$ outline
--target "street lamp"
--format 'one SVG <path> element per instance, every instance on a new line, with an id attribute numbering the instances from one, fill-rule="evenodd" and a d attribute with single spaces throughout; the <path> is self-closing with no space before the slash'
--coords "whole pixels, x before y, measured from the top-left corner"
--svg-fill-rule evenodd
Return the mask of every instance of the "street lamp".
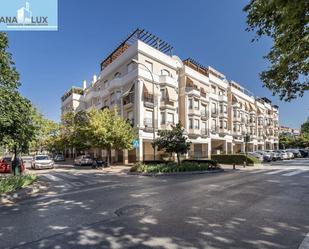
<path id="1" fill-rule="evenodd" d="M 152 71 L 144 64 L 135 59 L 132 59 L 132 62 L 137 63 L 135 64 L 140 65 L 144 67 L 150 74 L 152 79 L 153 91 L 153 107 L 152 120 L 153 136 L 153 142 L 155 141 L 155 83 Z M 153 148 L 154 160 L 156 159 L 155 152 L 155 145 L 153 144 Z"/>

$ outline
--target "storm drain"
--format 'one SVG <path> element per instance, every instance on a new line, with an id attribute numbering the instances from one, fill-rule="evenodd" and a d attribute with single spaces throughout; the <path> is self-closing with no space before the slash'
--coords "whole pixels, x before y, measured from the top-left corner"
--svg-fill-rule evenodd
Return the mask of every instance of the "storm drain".
<path id="1" fill-rule="evenodd" d="M 128 216 L 132 217 L 137 216 L 142 216 L 146 214 L 147 212 L 151 207 L 146 205 L 130 205 L 119 208 L 115 212 L 115 214 L 118 216 Z"/>

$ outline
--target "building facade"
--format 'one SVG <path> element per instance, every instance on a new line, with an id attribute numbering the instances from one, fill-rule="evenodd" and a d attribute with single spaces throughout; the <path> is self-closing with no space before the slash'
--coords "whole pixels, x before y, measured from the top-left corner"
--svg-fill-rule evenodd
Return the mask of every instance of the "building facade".
<path id="1" fill-rule="evenodd" d="M 90 84 L 83 83 L 83 88 L 73 87 L 62 96 L 62 114 L 69 111 L 89 110 L 93 108 L 101 109 L 106 108 L 116 108 L 119 114 L 137 130 L 139 146 L 131 151 L 113 151 L 113 161 L 127 163 L 153 159 L 153 149 L 151 144 L 153 140 L 153 133 L 161 129 L 168 129 L 179 122 L 184 126 L 186 134 L 192 143 L 188 158 L 209 158 L 211 154 L 224 153 L 235 153 L 249 151 L 278 148 L 278 107 L 271 104 L 270 100 L 263 98 L 256 98 L 234 81 L 228 81 L 224 75 L 213 68 L 204 66 L 191 59 L 182 60 L 178 57 L 172 54 L 172 46 L 146 31 L 138 29 L 131 34 L 108 56 L 101 62 L 100 73 L 98 77 L 94 76 Z M 105 151 L 100 151 L 94 148 L 91 152 L 97 156 L 105 157 Z M 164 157 L 164 153 L 156 151 L 157 159 Z"/>

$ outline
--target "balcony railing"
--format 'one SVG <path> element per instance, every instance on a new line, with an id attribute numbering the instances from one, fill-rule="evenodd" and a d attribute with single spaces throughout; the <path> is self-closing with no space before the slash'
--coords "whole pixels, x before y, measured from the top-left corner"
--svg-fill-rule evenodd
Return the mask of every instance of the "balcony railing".
<path id="1" fill-rule="evenodd" d="M 161 103 L 164 103 L 162 104 L 167 105 L 174 106 L 174 102 L 170 100 L 168 99 L 170 98 L 164 97 L 166 98 L 161 98 Z"/>
<path id="2" fill-rule="evenodd" d="M 153 105 L 153 94 L 146 94 L 148 95 L 144 95 L 144 102 L 152 103 Z"/>
<path id="3" fill-rule="evenodd" d="M 202 128 L 201 131 L 201 135 L 203 136 L 207 136 L 209 134 L 209 130 L 205 128 Z"/>
<path id="4" fill-rule="evenodd" d="M 126 104 L 134 103 L 134 94 L 130 94 L 126 96 L 123 98 L 123 105 L 128 105 Z"/>
<path id="5" fill-rule="evenodd" d="M 153 128 L 153 122 L 151 118 L 145 118 L 144 121 L 144 126 L 148 128 Z"/>

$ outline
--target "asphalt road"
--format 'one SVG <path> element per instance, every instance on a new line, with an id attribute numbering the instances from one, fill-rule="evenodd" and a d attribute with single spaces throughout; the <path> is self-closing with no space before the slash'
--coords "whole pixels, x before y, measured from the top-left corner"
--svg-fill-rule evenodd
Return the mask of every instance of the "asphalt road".
<path id="1" fill-rule="evenodd" d="M 40 179 L 51 183 L 50 191 L 44 196 L 26 200 L 10 207 L 0 207 L 0 248 L 53 248 L 57 249 L 70 248 L 188 248 L 245 248 L 262 248 L 298 249 L 309 230 L 309 159 L 303 159 L 277 163 L 267 165 L 262 169 L 247 168 L 234 171 L 230 170 L 223 173 L 203 175 L 156 177 L 147 177 L 123 175 L 110 175 L 90 170 L 40 171 Z"/>

